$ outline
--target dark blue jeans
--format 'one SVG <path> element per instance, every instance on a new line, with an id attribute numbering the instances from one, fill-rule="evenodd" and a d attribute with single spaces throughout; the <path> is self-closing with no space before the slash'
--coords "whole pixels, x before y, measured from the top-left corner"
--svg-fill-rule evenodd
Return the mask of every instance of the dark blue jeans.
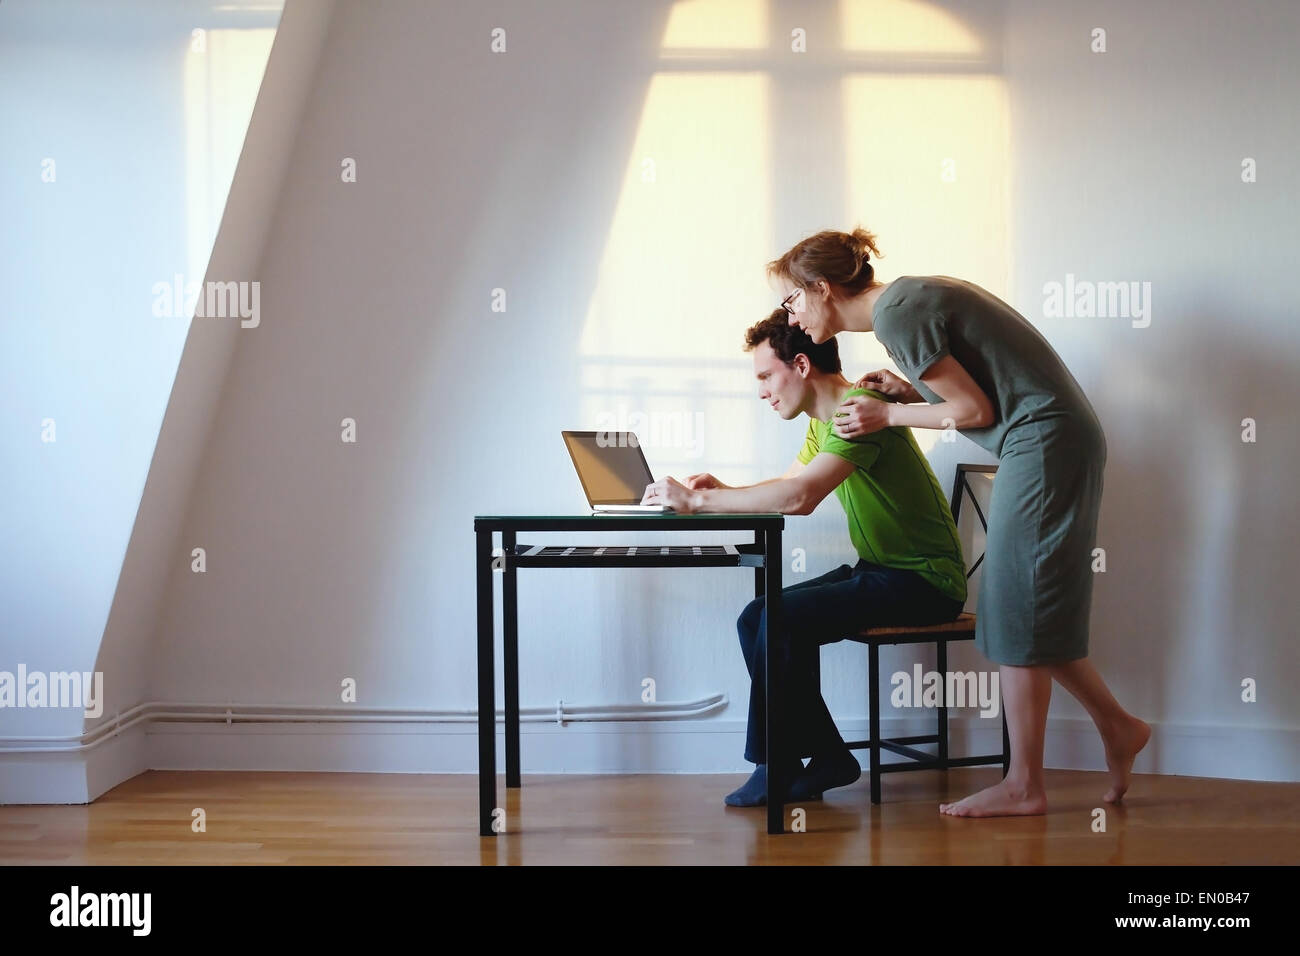
<path id="1" fill-rule="evenodd" d="M 943 594 L 916 572 L 886 567 L 861 560 L 851 568 L 847 563 L 823 575 L 782 590 L 782 613 L 786 652 L 779 665 L 783 668 L 786 705 L 782 717 L 789 729 L 786 743 L 801 756 L 831 755 L 843 750 L 845 745 L 818 690 L 821 645 L 840 641 L 870 627 L 933 624 L 951 621 L 959 615 L 964 604 Z M 737 621 L 740 643 L 751 681 L 745 760 L 757 764 L 766 763 L 766 601 L 761 596 L 748 604 Z"/>

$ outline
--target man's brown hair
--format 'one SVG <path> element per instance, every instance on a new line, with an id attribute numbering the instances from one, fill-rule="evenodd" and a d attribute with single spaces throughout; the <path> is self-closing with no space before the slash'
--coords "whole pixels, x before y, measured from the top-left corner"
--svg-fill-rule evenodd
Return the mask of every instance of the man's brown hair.
<path id="1" fill-rule="evenodd" d="M 837 341 L 833 336 L 820 345 L 814 343 L 804 330 L 789 323 L 790 313 L 783 307 L 773 311 L 769 317 L 757 323 L 748 329 L 745 336 L 745 351 L 751 351 L 764 342 L 768 342 L 776 355 L 787 365 L 791 365 L 798 354 L 805 354 L 814 367 L 825 373 L 838 373 L 842 370 Z"/>

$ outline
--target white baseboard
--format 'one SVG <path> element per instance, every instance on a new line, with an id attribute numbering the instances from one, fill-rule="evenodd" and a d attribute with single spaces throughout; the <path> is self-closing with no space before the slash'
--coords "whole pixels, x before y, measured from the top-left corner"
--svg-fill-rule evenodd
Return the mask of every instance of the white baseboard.
<path id="1" fill-rule="evenodd" d="M 138 725 L 80 753 L 0 753 L 0 803 L 53 804 L 85 803 L 146 769 L 418 773 L 477 773 L 476 725 L 463 723 L 318 723 L 297 721 L 222 725 L 157 722 Z M 708 720 L 548 723 L 525 723 L 521 729 L 521 763 L 523 773 L 741 773 L 752 768 L 743 760 L 744 720 Z M 1135 772 L 1268 781 L 1300 781 L 1300 728 L 1271 729 L 1154 724 L 1152 740 L 1135 765 Z M 1088 720 L 1051 719 L 1047 729 L 1046 765 L 1051 769 L 1103 770 L 1105 765 L 1100 740 Z M 972 717 L 951 720 L 951 754 L 1000 752 L 1000 721 Z M 925 734 L 933 728 L 931 718 L 883 719 L 881 732 L 887 737 Z M 862 740 L 869 734 L 865 718 L 838 723 L 845 740 Z M 497 767 L 503 770 L 504 744 L 498 724 Z"/>
<path id="2" fill-rule="evenodd" d="M 85 755 L 86 790 L 91 801 L 125 781 L 151 768 L 151 742 L 145 725 L 133 727 L 110 737 Z"/>
<path id="3" fill-rule="evenodd" d="M 0 805 L 15 804 L 86 804 L 128 779 L 150 768 L 148 738 L 145 726 L 136 726 L 106 738 L 93 748 L 44 752 L 0 753 Z"/>
<path id="4" fill-rule="evenodd" d="M 79 753 L 54 753 L 50 754 L 0 754 L 0 804 L 84 804 L 92 799 L 86 785 L 86 755 Z"/>

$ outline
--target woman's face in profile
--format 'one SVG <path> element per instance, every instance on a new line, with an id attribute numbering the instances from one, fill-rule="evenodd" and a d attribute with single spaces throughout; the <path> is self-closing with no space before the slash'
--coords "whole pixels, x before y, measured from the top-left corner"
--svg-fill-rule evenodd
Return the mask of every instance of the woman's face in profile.
<path id="1" fill-rule="evenodd" d="M 810 337 L 815 344 L 821 344 L 833 336 L 836 331 L 833 322 L 833 311 L 826 293 L 826 285 L 824 281 L 820 281 L 806 290 L 789 283 L 782 286 L 790 324 L 798 326 Z"/>

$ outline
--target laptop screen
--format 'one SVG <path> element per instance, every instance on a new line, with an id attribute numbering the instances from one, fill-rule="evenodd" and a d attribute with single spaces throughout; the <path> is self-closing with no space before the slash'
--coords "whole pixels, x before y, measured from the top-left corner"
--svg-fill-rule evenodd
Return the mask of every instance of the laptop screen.
<path id="1" fill-rule="evenodd" d="M 565 431 L 563 436 L 591 505 L 639 504 L 646 488 L 653 480 L 634 433 L 609 431 L 597 432 L 579 432 Z"/>

